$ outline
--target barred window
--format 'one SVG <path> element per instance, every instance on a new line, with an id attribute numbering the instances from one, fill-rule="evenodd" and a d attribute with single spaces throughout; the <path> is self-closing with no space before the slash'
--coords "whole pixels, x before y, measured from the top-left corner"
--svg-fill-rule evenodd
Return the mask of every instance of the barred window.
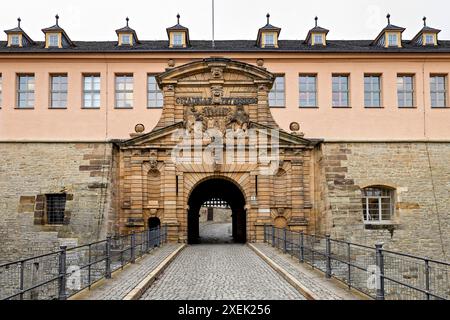
<path id="1" fill-rule="evenodd" d="M 381 107 L 381 81 L 380 76 L 374 75 L 367 75 L 364 77 L 365 99 L 365 106 L 366 108 L 377 107 Z"/>
<path id="2" fill-rule="evenodd" d="M 50 225 L 60 225 L 64 224 L 65 212 L 66 198 L 66 194 L 46 194 L 46 223 Z"/>
<path id="3" fill-rule="evenodd" d="M 51 108 L 66 108 L 67 106 L 67 92 L 68 88 L 67 79 L 67 75 L 63 74 L 65 75 L 52 75 L 51 78 L 51 105 L 50 103 Z"/>
<path id="4" fill-rule="evenodd" d="M 272 107 L 284 107 L 285 105 L 285 80 L 284 76 L 277 76 L 275 80 L 274 84 L 270 92 L 269 93 L 269 106 Z"/>
<path id="5" fill-rule="evenodd" d="M 447 91 L 446 76 L 440 75 L 430 76 L 431 99 L 431 106 L 435 108 L 443 107 L 447 107 Z"/>
<path id="6" fill-rule="evenodd" d="M 377 186 L 365 188 L 362 191 L 362 195 L 363 215 L 364 223 L 368 224 L 375 223 L 387 222 L 391 221 L 393 216 L 394 200 L 394 190 L 389 188 Z"/>
<path id="7" fill-rule="evenodd" d="M 101 82 L 100 75 L 96 74 L 97 75 L 84 75 L 83 80 L 83 108 L 99 108 L 101 99 L 100 96 L 100 86 Z"/>
<path id="8" fill-rule="evenodd" d="M 300 75 L 299 78 L 299 107 L 317 107 L 317 79 L 316 75 Z"/>
<path id="9" fill-rule="evenodd" d="M 332 106 L 335 107 L 348 107 L 349 105 L 349 77 L 346 75 L 333 75 L 332 80 Z"/>
<path id="10" fill-rule="evenodd" d="M 410 75 L 399 75 L 397 78 L 397 86 L 398 102 L 398 106 L 401 107 L 413 107 L 414 105 L 414 77 Z"/>
<path id="11" fill-rule="evenodd" d="M 204 203 L 202 206 L 202 207 L 211 208 L 230 208 L 228 203 L 225 201 L 221 199 L 216 198 L 212 198 Z"/>
<path id="12" fill-rule="evenodd" d="M 28 75 L 18 75 L 18 85 L 17 98 L 18 108 L 33 108 L 35 101 L 35 78 L 33 73 Z"/>
<path id="13" fill-rule="evenodd" d="M 147 104 L 148 108 L 161 108 L 163 105 L 163 94 L 161 90 L 159 89 L 155 76 L 149 74 L 148 79 L 148 99 Z"/>
<path id="14" fill-rule="evenodd" d="M 128 75 L 117 75 L 115 83 L 116 95 L 116 108 L 133 108 L 133 89 L 134 83 L 132 74 Z"/>

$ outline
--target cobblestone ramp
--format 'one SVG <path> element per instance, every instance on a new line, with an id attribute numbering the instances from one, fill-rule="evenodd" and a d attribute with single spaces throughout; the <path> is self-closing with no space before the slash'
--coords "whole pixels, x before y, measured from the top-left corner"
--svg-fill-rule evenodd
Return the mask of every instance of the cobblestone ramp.
<path id="1" fill-rule="evenodd" d="M 186 247 L 169 266 L 160 277 L 143 295 L 140 299 L 147 300 L 237 300 L 304 300 L 304 297 L 246 245 L 234 244 L 203 244 Z"/>
<path id="2" fill-rule="evenodd" d="M 113 275 L 113 279 L 105 281 L 99 286 L 76 298 L 80 300 L 121 300 L 145 278 L 149 274 L 154 270 L 170 255 L 177 250 L 181 246 L 178 244 L 164 244 L 161 248 L 157 248 L 149 254 L 145 256 L 134 264 L 130 265 L 123 270 L 118 272 Z"/>

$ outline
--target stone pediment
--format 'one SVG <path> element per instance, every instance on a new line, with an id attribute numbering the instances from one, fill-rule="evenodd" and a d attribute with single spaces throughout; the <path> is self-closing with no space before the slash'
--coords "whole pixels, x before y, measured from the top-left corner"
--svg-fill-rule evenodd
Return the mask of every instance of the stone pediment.
<path id="1" fill-rule="evenodd" d="M 179 123 L 149 132 L 133 138 L 119 142 L 120 148 L 161 147 L 169 148 L 176 144 L 172 136 L 181 130 L 185 132 L 185 134 L 189 134 L 186 128 L 186 124 L 183 122 L 179 122 Z M 249 130 L 254 129 L 259 134 L 265 134 L 269 142 L 275 133 L 278 137 L 280 147 L 299 146 L 313 146 L 321 141 L 306 139 L 299 135 L 286 132 L 277 128 L 276 129 L 253 122 L 249 122 L 248 127 Z"/>

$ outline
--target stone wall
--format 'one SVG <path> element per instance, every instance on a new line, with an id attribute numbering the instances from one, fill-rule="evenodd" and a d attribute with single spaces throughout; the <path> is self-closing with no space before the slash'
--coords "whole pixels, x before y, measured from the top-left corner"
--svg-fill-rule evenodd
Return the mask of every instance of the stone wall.
<path id="1" fill-rule="evenodd" d="M 321 233 L 331 233 L 332 237 L 342 238 L 353 242 L 371 245 L 378 241 L 383 241 L 386 248 L 435 258 L 448 260 L 448 251 L 450 247 L 450 143 L 324 143 L 319 153 L 318 164 L 320 175 L 316 205 L 320 214 L 313 218 Z M 372 185 L 380 185 L 395 188 L 395 212 L 392 226 L 370 231 L 363 222 L 361 189 Z"/>
<path id="2" fill-rule="evenodd" d="M 231 209 L 221 208 L 213 208 L 213 221 L 211 222 L 222 223 L 231 223 L 232 219 L 231 215 L 232 215 Z M 203 206 L 200 210 L 200 215 L 199 222 L 201 223 L 208 222 L 208 208 L 204 207 Z"/>
<path id="3" fill-rule="evenodd" d="M 114 218 L 109 216 L 114 211 L 111 202 L 113 188 L 109 187 L 113 173 L 110 169 L 111 165 L 112 145 L 108 143 L 0 143 L 0 237 L 1 241 L 0 252 L 0 262 L 10 261 L 52 251 L 70 239 L 71 243 L 82 244 L 106 237 L 107 232 L 113 231 L 113 224 L 108 222 Z M 44 203 L 42 199 L 46 193 L 67 193 L 66 213 L 67 218 L 62 226 L 53 226 L 42 224 L 41 215 Z"/>

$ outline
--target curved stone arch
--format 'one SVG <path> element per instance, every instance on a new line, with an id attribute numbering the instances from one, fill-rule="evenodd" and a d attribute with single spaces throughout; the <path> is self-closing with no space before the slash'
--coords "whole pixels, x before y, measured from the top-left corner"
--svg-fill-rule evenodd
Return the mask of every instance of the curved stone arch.
<path id="1" fill-rule="evenodd" d="M 193 191 L 202 183 L 208 180 L 217 179 L 221 179 L 226 180 L 234 184 L 241 192 L 247 205 L 249 202 L 248 194 L 250 193 L 249 189 L 249 181 L 244 180 L 249 180 L 246 175 L 240 175 L 245 179 L 236 179 L 236 173 L 230 173 L 212 174 L 204 173 L 206 174 L 201 174 L 195 175 L 198 177 L 194 183 L 189 183 L 189 187 L 185 185 L 185 199 L 184 203 L 188 204 L 187 203 Z"/>

